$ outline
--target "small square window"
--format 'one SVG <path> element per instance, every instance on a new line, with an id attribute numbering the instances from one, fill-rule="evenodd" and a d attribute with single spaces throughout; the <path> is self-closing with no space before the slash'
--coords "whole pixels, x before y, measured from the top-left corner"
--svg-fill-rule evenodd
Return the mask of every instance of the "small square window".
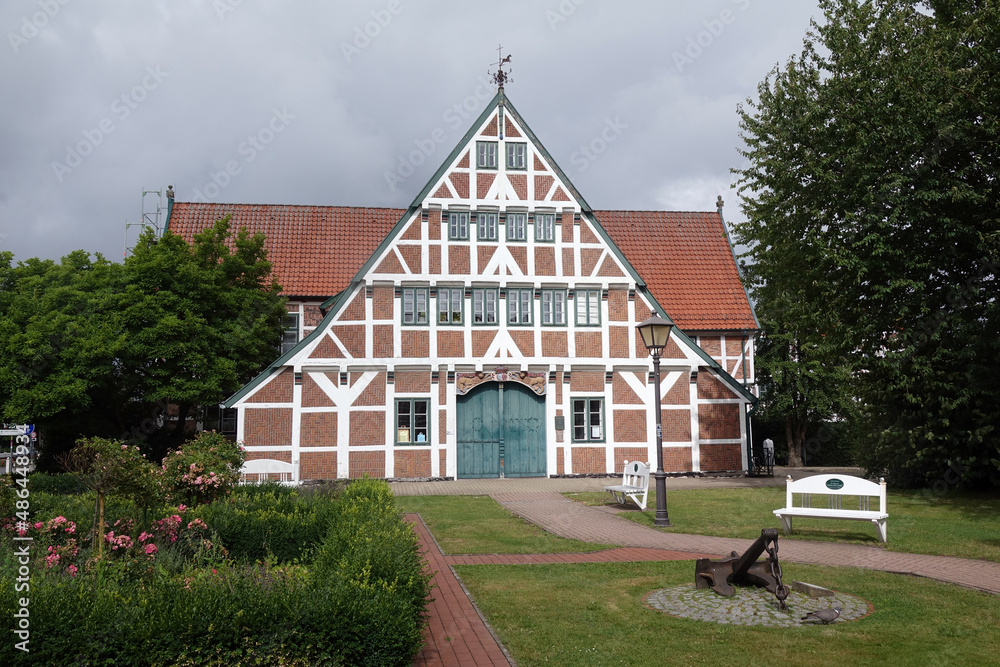
<path id="1" fill-rule="evenodd" d="M 438 323 L 448 325 L 462 323 L 464 288 L 438 288 Z"/>
<path id="2" fill-rule="evenodd" d="M 477 141 L 477 153 L 476 166 L 480 169 L 497 169 L 497 142 Z"/>
<path id="3" fill-rule="evenodd" d="M 529 289 L 509 289 L 507 293 L 508 325 L 528 325 L 532 324 L 532 319 L 533 291 Z"/>
<path id="4" fill-rule="evenodd" d="M 481 212 L 477 214 L 478 236 L 478 240 L 484 240 L 497 241 L 497 236 L 498 214 L 494 212 L 481 213 Z"/>
<path id="5" fill-rule="evenodd" d="M 493 325 L 497 324 L 497 314 L 498 290 L 494 289 L 476 288 L 472 290 L 473 324 L 488 325 Z"/>
<path id="6" fill-rule="evenodd" d="M 535 223 L 535 239 L 539 241 L 554 241 L 554 214 L 540 214 L 536 213 L 534 217 Z"/>
<path id="7" fill-rule="evenodd" d="M 576 312 L 576 323 L 580 326 L 596 326 L 600 325 L 600 312 L 601 294 L 600 290 L 578 290 L 575 292 Z"/>
<path id="8" fill-rule="evenodd" d="M 603 398 L 581 398 L 572 400 L 573 420 L 573 442 L 587 442 L 604 441 L 603 404 Z"/>
<path id="9" fill-rule="evenodd" d="M 507 169 L 522 170 L 526 169 L 526 144 L 522 143 L 506 142 L 506 165 Z"/>
<path id="10" fill-rule="evenodd" d="M 566 297 L 567 295 L 565 290 L 542 290 L 541 296 L 542 310 L 542 325 L 566 325 Z"/>
<path id="11" fill-rule="evenodd" d="M 397 399 L 396 404 L 396 443 L 400 445 L 407 445 L 429 443 L 429 400 L 425 398 L 418 399 Z"/>
<path id="12" fill-rule="evenodd" d="M 428 324 L 428 304 L 429 296 L 427 288 L 402 288 L 402 323 L 405 325 L 423 325 Z"/>
<path id="13" fill-rule="evenodd" d="M 506 236 L 507 240 L 518 241 L 524 241 L 526 237 L 527 213 L 507 213 L 506 218 Z"/>
<path id="14" fill-rule="evenodd" d="M 449 237 L 450 240 L 468 240 L 468 235 L 469 213 L 462 211 L 448 213 Z"/>

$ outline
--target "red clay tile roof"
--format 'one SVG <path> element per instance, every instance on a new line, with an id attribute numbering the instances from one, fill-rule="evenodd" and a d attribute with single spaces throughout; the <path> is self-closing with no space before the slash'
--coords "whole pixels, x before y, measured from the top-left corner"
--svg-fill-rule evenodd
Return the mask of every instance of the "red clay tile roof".
<path id="1" fill-rule="evenodd" d="M 631 264 L 646 283 L 649 290 L 675 323 L 684 331 L 721 330 L 756 330 L 757 325 L 746 294 L 742 286 L 721 218 L 716 212 L 619 211 L 593 211 L 596 217 Z"/>
<path id="2" fill-rule="evenodd" d="M 720 217 L 716 212 L 594 211 L 596 217 L 675 323 L 684 331 L 752 330 L 757 328 L 748 299 L 742 287 Z M 348 207 L 186 203 L 174 203 L 169 221 L 169 230 L 187 239 L 230 212 L 233 216 L 233 228 L 246 227 L 251 233 L 262 232 L 267 236 L 266 245 L 276 278 L 287 296 L 329 297 L 345 289 L 406 210 L 402 209 Z"/>
<path id="3" fill-rule="evenodd" d="M 269 259 L 273 264 L 273 273 L 287 296 L 313 296 L 326 298 L 344 290 L 404 213 L 405 209 L 318 206 L 226 204 L 177 202 L 173 206 L 167 228 L 190 241 L 194 234 L 206 228 L 227 214 L 232 214 L 232 231 L 245 226 L 250 233 L 264 232 Z"/>

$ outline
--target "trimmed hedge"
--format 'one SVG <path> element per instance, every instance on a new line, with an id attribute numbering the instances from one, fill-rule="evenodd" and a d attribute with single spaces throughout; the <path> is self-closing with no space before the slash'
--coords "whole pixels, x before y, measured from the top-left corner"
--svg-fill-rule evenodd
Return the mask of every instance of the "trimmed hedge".
<path id="1" fill-rule="evenodd" d="M 75 577 L 46 570 L 37 553 L 32 567 L 29 593 L 14 593 L 17 564 L 10 538 L 0 544 L 0 615 L 12 619 L 19 597 L 30 597 L 30 653 L 17 652 L 11 639 L 0 644 L 0 664 L 153 666 L 166 665 L 408 665 L 420 647 L 423 616 L 429 585 L 412 530 L 402 521 L 386 483 L 367 480 L 352 483 L 339 498 L 309 498 L 305 503 L 327 504 L 328 524 L 311 565 L 277 567 L 263 563 L 238 563 L 214 568 L 188 568 L 178 576 L 156 567 L 143 577 L 124 576 L 121 563 L 105 563 L 102 574 L 82 571 Z M 276 490 L 273 497 L 279 508 L 292 501 Z M 252 493 L 261 504 L 271 499 L 271 490 Z"/>

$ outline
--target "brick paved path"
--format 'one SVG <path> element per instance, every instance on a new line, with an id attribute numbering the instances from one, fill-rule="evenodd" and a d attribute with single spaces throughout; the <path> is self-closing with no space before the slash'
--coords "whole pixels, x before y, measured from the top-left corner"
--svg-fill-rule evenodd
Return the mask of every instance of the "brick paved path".
<path id="1" fill-rule="evenodd" d="M 603 480 L 575 480 L 580 488 L 570 488 L 561 480 L 536 481 L 532 484 L 496 484 L 480 485 L 478 495 L 489 495 L 515 514 L 562 538 L 618 546 L 605 551 L 577 554 L 479 555 L 444 555 L 418 515 L 407 515 L 418 535 L 430 570 L 434 572 L 432 602 L 428 608 L 429 619 L 425 647 L 412 664 L 422 666 L 445 666 L 514 665 L 450 567 L 459 564 L 526 564 L 682 560 L 704 557 L 718 558 L 733 551 L 741 553 L 749 546 L 748 540 L 661 532 L 617 516 L 615 507 L 591 507 L 566 499 L 561 492 L 587 490 L 609 483 Z M 969 559 L 890 552 L 878 547 L 797 540 L 779 540 L 779 558 L 784 561 L 824 565 L 858 567 L 920 576 L 1000 594 L 1000 563 Z M 452 482 L 421 483 L 424 494 L 441 494 Z M 455 495 L 476 494 L 476 486 L 468 485 Z M 399 484 L 392 484 L 397 496 L 417 494 L 396 491 Z M 717 485 L 741 484 L 737 479 Z"/>

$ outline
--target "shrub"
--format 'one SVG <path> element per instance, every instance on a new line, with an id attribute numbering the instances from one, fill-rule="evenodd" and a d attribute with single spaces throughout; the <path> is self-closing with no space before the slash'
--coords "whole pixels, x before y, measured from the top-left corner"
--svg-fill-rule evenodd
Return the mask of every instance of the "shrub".
<path id="1" fill-rule="evenodd" d="M 195 505 L 209 502 L 228 495 L 238 482 L 244 459 L 242 448 L 215 431 L 206 431 L 198 434 L 179 449 L 171 452 L 164 458 L 162 466 L 162 480 L 167 496 L 174 501 L 183 501 Z"/>
<path id="2" fill-rule="evenodd" d="M 70 473 L 52 474 L 41 472 L 34 472 L 29 475 L 29 483 L 32 493 L 47 493 L 61 495 L 71 495 L 81 493 L 87 489 L 76 475 Z"/>

